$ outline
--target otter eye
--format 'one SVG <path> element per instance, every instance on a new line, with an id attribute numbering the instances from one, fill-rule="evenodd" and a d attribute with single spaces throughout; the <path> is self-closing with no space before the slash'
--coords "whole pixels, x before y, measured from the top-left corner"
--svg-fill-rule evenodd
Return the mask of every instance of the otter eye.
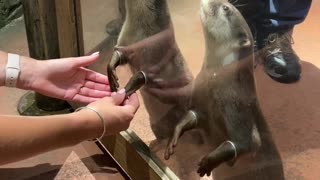
<path id="1" fill-rule="evenodd" d="M 229 7 L 225 5 L 223 5 L 223 9 L 224 11 L 228 11 L 229 9 Z"/>

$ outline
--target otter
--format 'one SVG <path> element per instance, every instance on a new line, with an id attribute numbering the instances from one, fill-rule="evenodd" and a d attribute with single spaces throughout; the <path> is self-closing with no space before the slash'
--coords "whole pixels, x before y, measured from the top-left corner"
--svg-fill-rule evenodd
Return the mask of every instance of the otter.
<path id="1" fill-rule="evenodd" d="M 185 60 L 180 51 L 175 40 L 174 31 L 166 0 L 125 0 L 126 17 L 115 47 L 115 51 L 107 68 L 109 83 L 112 91 L 117 91 L 119 86 L 115 68 L 120 65 L 128 64 L 133 74 L 132 77 L 125 87 L 127 95 L 138 90 L 139 88 L 143 87 L 140 91 L 146 108 L 150 118 L 151 128 L 157 139 L 163 139 L 171 135 L 175 126 L 180 118 L 186 111 L 185 103 L 190 96 L 191 92 L 193 77 L 186 64 Z"/>
<path id="2" fill-rule="evenodd" d="M 175 128 L 174 134 L 169 141 L 165 154 L 165 159 L 169 159 L 177 145 L 179 137 L 185 132 L 194 128 L 201 128 L 207 135 L 208 143 L 214 150 L 202 158 L 199 164 L 198 172 L 201 177 L 206 174 L 209 176 L 214 168 L 214 179 L 283 179 L 283 170 L 280 157 L 264 118 L 257 99 L 254 74 L 254 56 L 253 47 L 254 41 L 248 25 L 238 10 L 230 3 L 226 0 L 201 0 L 201 19 L 206 46 L 205 57 L 201 70 L 195 80 L 192 92 L 192 96 L 188 111 Z"/>
<path id="3" fill-rule="evenodd" d="M 118 8 L 120 17 L 113 20 L 108 23 L 105 28 L 107 33 L 111 36 L 118 36 L 120 32 L 123 25 L 123 23 L 125 19 L 126 14 L 125 7 L 125 0 L 118 0 Z"/>

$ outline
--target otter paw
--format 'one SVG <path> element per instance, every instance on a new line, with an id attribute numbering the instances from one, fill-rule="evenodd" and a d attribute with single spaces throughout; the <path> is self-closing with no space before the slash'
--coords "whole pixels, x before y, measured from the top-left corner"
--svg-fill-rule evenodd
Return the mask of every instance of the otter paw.
<path id="1" fill-rule="evenodd" d="M 167 147 L 165 152 L 164 157 L 166 160 L 169 160 L 170 156 L 174 154 L 174 149 L 176 145 L 176 144 L 173 139 L 171 140 L 170 141 Z"/>
<path id="2" fill-rule="evenodd" d="M 197 171 L 197 173 L 201 176 L 199 177 L 203 177 L 206 173 L 207 176 L 210 176 L 211 172 L 213 169 L 210 162 L 210 158 L 208 158 L 207 156 L 203 158 L 198 165 L 199 165 L 199 167 Z"/>
<path id="3" fill-rule="evenodd" d="M 108 75 L 109 85 L 110 87 L 112 92 L 116 92 L 119 86 L 118 79 L 117 75 L 116 74 L 115 70 L 112 70 L 112 68 L 108 67 Z"/>

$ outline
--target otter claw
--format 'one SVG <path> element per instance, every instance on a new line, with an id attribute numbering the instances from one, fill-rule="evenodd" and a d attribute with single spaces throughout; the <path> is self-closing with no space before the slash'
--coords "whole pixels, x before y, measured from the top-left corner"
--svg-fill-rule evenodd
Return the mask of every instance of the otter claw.
<path id="1" fill-rule="evenodd" d="M 114 73 L 112 73 L 111 78 L 112 79 L 109 83 L 111 87 L 111 83 L 113 86 L 114 88 L 115 86 L 116 91 L 119 87 L 118 78 L 116 74 Z"/>
<path id="2" fill-rule="evenodd" d="M 118 79 L 118 78 L 114 69 L 112 69 L 109 65 L 107 69 L 109 71 L 107 71 L 109 82 L 110 88 L 112 92 L 116 92 L 119 86 Z"/>
<path id="3" fill-rule="evenodd" d="M 115 83 L 118 88 L 119 86 L 118 79 L 119 81 L 119 79 L 117 75 L 116 74 L 115 69 L 112 74 L 112 78 L 114 79 L 114 83 Z"/>
<path id="4" fill-rule="evenodd" d="M 169 160 L 171 155 L 175 154 L 174 153 L 174 149 L 175 145 L 173 141 L 174 140 L 171 140 L 167 148 L 166 147 L 165 155 L 164 156 L 165 160 Z"/>
<path id="5" fill-rule="evenodd" d="M 177 145 L 178 139 L 181 134 L 180 135 L 181 131 L 179 130 L 177 131 L 175 131 L 174 135 L 170 141 L 165 152 L 165 158 L 167 161 L 170 157 L 170 156 L 174 154 L 174 149 Z"/>
<path id="6" fill-rule="evenodd" d="M 118 78 L 116 74 L 116 67 L 121 64 L 122 54 L 122 52 L 115 50 L 109 63 L 107 69 L 107 71 L 109 82 L 110 87 L 112 92 L 115 92 L 119 86 L 118 82 Z"/>
<path id="7" fill-rule="evenodd" d="M 208 177 L 209 176 L 210 176 L 212 169 L 210 166 L 210 162 L 208 161 L 211 160 L 207 157 L 204 157 L 199 164 L 199 169 L 198 167 L 197 173 L 201 176 L 199 177 L 203 177 L 206 173 Z"/>

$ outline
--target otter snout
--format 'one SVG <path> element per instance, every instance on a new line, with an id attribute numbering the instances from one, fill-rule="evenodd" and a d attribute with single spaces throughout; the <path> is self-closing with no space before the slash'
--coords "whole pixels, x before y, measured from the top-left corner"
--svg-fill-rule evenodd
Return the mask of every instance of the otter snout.
<path id="1" fill-rule="evenodd" d="M 226 0 L 201 0 L 201 17 L 212 16 L 214 16 L 227 15 L 227 16 L 232 14 L 233 10 L 233 6 Z"/>
<path id="2" fill-rule="evenodd" d="M 226 0 L 201 0 L 200 9 L 200 13 L 202 24 L 204 28 L 204 31 L 208 33 L 208 36 L 212 36 L 214 39 L 224 41 L 229 40 L 231 37 L 232 32 L 231 31 L 234 17 L 234 12 L 237 12 L 236 11 L 233 5 L 231 4 Z"/>

